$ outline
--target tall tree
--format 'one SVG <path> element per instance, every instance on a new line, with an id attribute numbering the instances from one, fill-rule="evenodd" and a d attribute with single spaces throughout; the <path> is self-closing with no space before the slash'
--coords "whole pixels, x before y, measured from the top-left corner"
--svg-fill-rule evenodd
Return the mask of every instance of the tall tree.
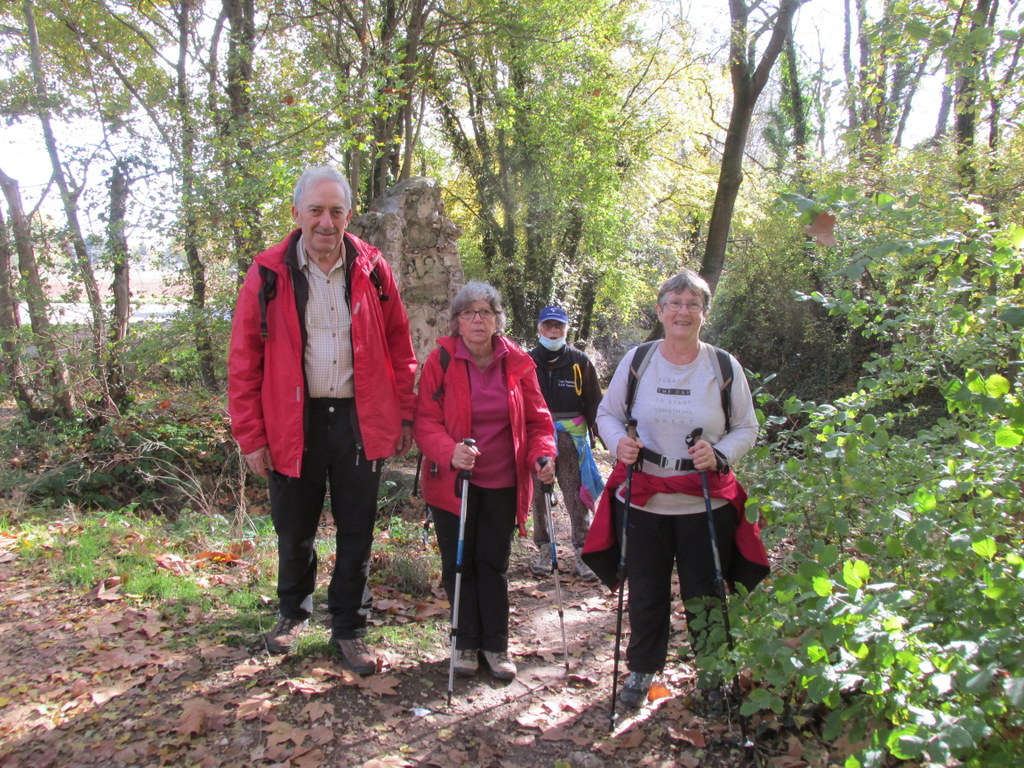
<path id="1" fill-rule="evenodd" d="M 23 287 L 21 294 L 27 307 L 32 333 L 32 339 L 42 352 L 45 386 L 34 385 L 29 376 L 19 376 L 20 348 L 14 344 L 19 323 L 12 295 L 7 308 L 0 317 L 5 338 L 4 351 L 10 354 L 7 364 L 9 373 L 17 384 L 20 404 L 32 418 L 41 418 L 53 412 L 63 418 L 72 418 L 76 404 L 63 356 L 59 352 L 49 318 L 43 279 L 35 256 L 28 218 L 24 211 L 18 182 L 0 170 L 0 184 L 10 212 L 14 243 L 18 258 L 18 269 Z M 31 393 L 35 390 L 47 392 L 51 405 L 41 405 Z M 0 279 L 7 285 L 8 267 Z"/>
<path id="2" fill-rule="evenodd" d="M 761 7 L 759 3 L 748 4 L 745 0 L 729 0 L 731 25 L 729 62 L 733 99 L 723 152 L 719 177 L 700 273 L 714 290 L 723 271 L 732 218 L 743 177 L 743 162 L 751 121 L 758 99 L 768 82 L 771 71 L 789 35 L 793 16 L 804 0 L 781 0 L 775 10 L 751 28 L 752 14 Z M 761 38 L 770 32 L 769 38 L 759 56 L 758 45 Z"/>
<path id="3" fill-rule="evenodd" d="M 82 188 L 71 177 L 69 172 L 62 162 L 51 120 L 51 111 L 49 105 L 49 94 L 40 45 L 33 0 L 23 0 L 22 9 L 29 45 L 30 63 L 34 90 L 36 114 L 40 122 L 47 152 L 53 172 L 53 177 L 59 190 L 68 229 L 72 260 L 81 282 L 91 314 L 92 355 L 95 367 L 94 373 L 105 405 L 111 401 L 106 386 L 107 381 L 105 347 L 105 318 L 99 288 L 88 252 L 79 218 L 78 198 Z"/>
<path id="4" fill-rule="evenodd" d="M 625 52 L 633 47 L 627 20 L 628 6 L 534 1 L 513 5 L 487 0 L 462 5 L 464 32 L 444 49 L 433 74 L 435 105 L 440 114 L 442 133 L 472 181 L 472 211 L 479 230 L 481 270 L 501 287 L 511 311 L 514 331 L 522 336 L 532 335 L 537 310 L 544 303 L 557 300 L 582 307 L 584 314 L 593 303 L 577 300 L 613 261 L 612 253 L 622 261 L 628 217 L 620 204 L 624 186 L 645 150 L 646 128 L 640 87 L 630 89 L 629 71 L 614 60 L 613 51 Z M 587 327 L 588 317 L 575 318 L 577 327 Z"/>

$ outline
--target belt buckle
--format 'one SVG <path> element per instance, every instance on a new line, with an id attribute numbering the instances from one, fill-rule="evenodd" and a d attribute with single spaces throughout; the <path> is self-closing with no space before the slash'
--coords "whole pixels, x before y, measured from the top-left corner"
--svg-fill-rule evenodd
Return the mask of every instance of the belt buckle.
<path id="1" fill-rule="evenodd" d="M 661 455 L 659 462 L 659 467 L 662 469 L 674 469 L 674 467 L 670 467 L 670 463 L 675 463 L 673 458 L 665 455 Z"/>

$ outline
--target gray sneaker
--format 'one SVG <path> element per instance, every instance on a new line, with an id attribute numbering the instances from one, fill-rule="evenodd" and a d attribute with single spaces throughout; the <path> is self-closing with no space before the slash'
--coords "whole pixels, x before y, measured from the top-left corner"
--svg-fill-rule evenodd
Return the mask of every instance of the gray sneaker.
<path id="1" fill-rule="evenodd" d="M 536 555 L 531 565 L 531 572 L 534 576 L 543 577 L 550 575 L 553 571 L 550 550 L 550 544 L 543 546 Z"/>
<path id="2" fill-rule="evenodd" d="M 619 701 L 625 706 L 631 708 L 636 708 L 642 705 L 647 698 L 649 690 L 656 677 L 656 673 L 651 673 L 631 672 L 619 696 Z"/>
<path id="3" fill-rule="evenodd" d="M 484 650 L 482 653 L 487 664 L 489 666 L 492 677 L 499 680 L 510 680 L 514 679 L 517 673 L 517 667 L 508 655 L 507 651 L 495 652 Z"/>
<path id="4" fill-rule="evenodd" d="M 581 553 L 577 550 L 575 557 L 575 566 L 577 575 L 580 580 L 585 583 L 594 583 L 598 581 L 598 577 L 586 563 L 582 560 Z"/>
<path id="5" fill-rule="evenodd" d="M 453 666 L 455 675 L 461 677 L 471 677 L 477 674 L 479 666 L 478 649 L 457 649 L 455 652 L 454 664 Z"/>
<path id="6" fill-rule="evenodd" d="M 369 650 L 363 638 L 344 639 L 332 637 L 331 644 L 341 652 L 345 665 L 354 672 L 362 676 L 375 674 L 377 667 L 377 659 Z"/>
<path id="7" fill-rule="evenodd" d="M 273 628 L 263 636 L 267 650 L 271 655 L 287 654 L 299 636 L 308 626 L 308 618 L 296 618 L 280 616 Z"/>

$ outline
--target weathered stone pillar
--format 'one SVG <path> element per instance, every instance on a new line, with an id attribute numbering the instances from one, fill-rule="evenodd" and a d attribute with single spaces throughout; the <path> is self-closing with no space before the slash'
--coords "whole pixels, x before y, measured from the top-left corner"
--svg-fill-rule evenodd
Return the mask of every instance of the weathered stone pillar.
<path id="1" fill-rule="evenodd" d="M 381 250 L 394 270 L 410 320 L 412 339 L 418 360 L 422 363 L 433 348 L 437 337 L 448 332 L 448 309 L 452 297 L 465 281 L 456 241 L 461 234 L 461 229 L 445 216 L 438 183 L 433 179 L 417 177 L 393 186 L 384 197 L 373 202 L 369 212 L 353 218 L 347 230 Z"/>

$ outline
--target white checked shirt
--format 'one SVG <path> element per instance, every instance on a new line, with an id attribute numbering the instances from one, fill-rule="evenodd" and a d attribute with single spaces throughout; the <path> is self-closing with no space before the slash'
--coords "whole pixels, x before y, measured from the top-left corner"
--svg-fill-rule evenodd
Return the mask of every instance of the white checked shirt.
<path id="1" fill-rule="evenodd" d="M 297 248 L 298 264 L 308 280 L 309 293 L 305 316 L 308 339 L 303 358 L 310 398 L 348 398 L 354 396 L 353 363 L 351 340 L 351 316 L 346 296 L 345 256 L 325 275 L 319 266 L 307 259 L 301 237 Z"/>

